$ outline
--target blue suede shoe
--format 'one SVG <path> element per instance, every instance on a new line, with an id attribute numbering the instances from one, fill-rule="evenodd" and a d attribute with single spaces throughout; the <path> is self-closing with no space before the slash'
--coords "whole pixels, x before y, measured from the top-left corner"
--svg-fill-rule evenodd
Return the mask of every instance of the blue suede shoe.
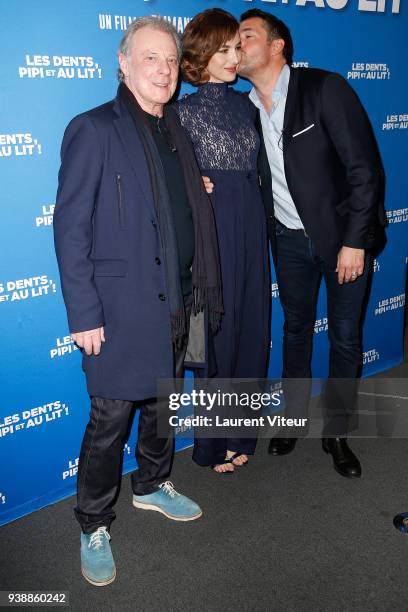
<path id="1" fill-rule="evenodd" d="M 187 497 L 178 493 L 170 481 L 167 481 L 159 485 L 159 490 L 153 493 L 141 496 L 137 495 L 133 495 L 133 506 L 141 509 L 158 511 L 170 519 L 180 521 L 188 521 L 197 519 L 202 516 L 202 510 L 197 504 Z"/>
<path id="2" fill-rule="evenodd" d="M 109 542 L 110 536 L 105 526 L 99 528 L 91 534 L 87 534 L 81 533 L 81 570 L 84 577 L 88 582 L 95 586 L 104 586 L 113 582 L 116 577 L 116 569 Z"/>

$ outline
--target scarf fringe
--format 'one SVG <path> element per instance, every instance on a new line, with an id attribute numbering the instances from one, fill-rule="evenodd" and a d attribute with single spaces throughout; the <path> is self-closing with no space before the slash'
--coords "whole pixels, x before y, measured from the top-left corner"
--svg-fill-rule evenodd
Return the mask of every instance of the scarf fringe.
<path id="1" fill-rule="evenodd" d="M 171 314 L 171 324 L 172 340 L 177 348 L 181 348 L 183 341 L 187 334 L 186 323 L 186 318 L 184 309 Z"/>
<path id="2" fill-rule="evenodd" d="M 211 330 L 214 334 L 219 330 L 222 316 L 224 312 L 223 305 L 222 292 L 220 287 L 193 287 L 193 313 L 196 314 L 203 311 L 207 306 L 209 311 L 209 319 Z"/>

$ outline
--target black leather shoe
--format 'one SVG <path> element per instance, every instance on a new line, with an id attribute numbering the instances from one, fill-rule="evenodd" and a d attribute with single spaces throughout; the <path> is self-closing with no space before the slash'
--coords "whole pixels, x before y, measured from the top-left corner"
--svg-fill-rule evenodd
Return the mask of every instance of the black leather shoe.
<path id="1" fill-rule="evenodd" d="M 352 478 L 356 478 L 361 477 L 361 467 L 360 462 L 349 447 L 345 438 L 322 438 L 322 447 L 325 452 L 332 455 L 334 469 L 340 474 L 345 477 Z"/>
<path id="2" fill-rule="evenodd" d="M 280 455 L 284 455 L 288 454 L 294 450 L 298 438 L 272 438 L 270 441 L 268 450 L 269 454 L 276 455 L 274 456 Z"/>

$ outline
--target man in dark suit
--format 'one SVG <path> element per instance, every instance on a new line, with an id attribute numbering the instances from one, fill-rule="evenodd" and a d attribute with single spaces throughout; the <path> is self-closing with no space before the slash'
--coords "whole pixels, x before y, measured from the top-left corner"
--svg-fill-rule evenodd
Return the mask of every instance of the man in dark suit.
<path id="1" fill-rule="evenodd" d="M 284 387 L 287 411 L 290 416 L 303 416 L 310 394 L 311 358 L 317 295 L 322 276 L 326 280 L 330 350 L 329 377 L 325 394 L 326 416 L 322 442 L 324 451 L 332 455 L 335 469 L 345 477 L 361 476 L 361 465 L 345 440 L 348 428 L 347 412 L 353 409 L 362 362 L 360 328 L 362 313 L 372 261 L 369 250 L 373 245 L 377 228 L 386 222 L 381 200 L 382 168 L 369 121 L 357 95 L 340 75 L 319 69 L 292 68 L 293 43 L 289 30 L 283 22 L 266 12 L 254 8 L 241 15 L 240 32 L 242 51 L 239 73 L 254 85 L 249 97 L 258 109 L 258 123 L 262 141 L 259 165 L 260 176 L 281 301 L 284 313 L 283 366 Z M 286 433 L 270 441 L 269 452 L 274 455 L 287 454 L 294 449 L 297 440 Z"/>
<path id="2" fill-rule="evenodd" d="M 83 350 L 83 366 L 91 399 L 91 412 L 80 452 L 76 516 L 81 526 L 81 562 L 83 575 L 92 585 L 101 586 L 114 581 L 116 572 L 109 541 L 109 526 L 114 517 L 113 505 L 118 491 L 123 447 L 135 408 L 140 407 L 138 441 L 136 451 L 139 470 L 132 475 L 133 505 L 137 508 L 157 511 L 174 520 L 187 521 L 199 518 L 203 512 L 196 503 L 177 492 L 168 480 L 173 459 L 174 443 L 165 400 L 155 400 L 157 378 L 183 377 L 183 364 L 188 350 L 189 361 L 204 366 L 206 361 L 205 320 L 210 320 L 214 330 L 219 323 L 222 307 L 217 240 L 210 202 L 205 192 L 191 145 L 174 111 L 164 108 L 176 89 L 181 48 L 176 31 L 166 20 L 146 16 L 133 22 L 122 39 L 119 56 L 121 82 L 115 100 L 74 118 L 66 129 L 62 145 L 62 159 L 54 221 L 55 242 L 63 292 L 72 337 Z M 197 347 L 196 356 L 188 344 L 189 330 L 196 333 L 192 347 Z M 196 324 L 189 325 L 192 316 Z"/>

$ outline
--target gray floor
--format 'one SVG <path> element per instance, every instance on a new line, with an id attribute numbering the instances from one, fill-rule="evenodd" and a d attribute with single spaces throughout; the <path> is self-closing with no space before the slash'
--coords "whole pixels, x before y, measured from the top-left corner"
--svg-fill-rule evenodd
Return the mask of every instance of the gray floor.
<path id="1" fill-rule="evenodd" d="M 327 612 L 408 610 L 408 582 L 405 577 L 408 558 L 408 538 L 393 529 L 392 518 L 397 512 L 408 509 L 406 462 L 408 442 L 402 439 L 358 440 L 351 443 L 363 464 L 362 480 L 350 481 L 333 472 L 330 458 L 323 454 L 318 440 L 303 440 L 290 456 L 273 458 L 267 455 L 267 440 L 260 440 L 257 453 L 250 465 L 225 478 L 192 464 L 189 449 L 176 456 L 172 478 L 177 488 L 199 502 L 205 512 L 201 519 L 190 523 L 175 523 L 156 513 L 133 509 L 131 505 L 129 476 L 124 478 L 117 508 L 118 517 L 112 527 L 112 545 L 119 575 L 113 585 L 98 589 L 86 584 L 79 572 L 79 532 L 72 513 L 75 499 L 71 498 L 0 528 L 0 589 L 70 591 L 70 609 L 77 611 L 139 610 L 156 612 L 173 611 L 300 611 Z M 386 374 L 406 377 L 408 368 L 407 364 Z"/>

